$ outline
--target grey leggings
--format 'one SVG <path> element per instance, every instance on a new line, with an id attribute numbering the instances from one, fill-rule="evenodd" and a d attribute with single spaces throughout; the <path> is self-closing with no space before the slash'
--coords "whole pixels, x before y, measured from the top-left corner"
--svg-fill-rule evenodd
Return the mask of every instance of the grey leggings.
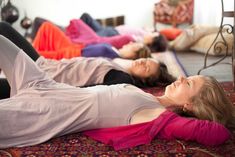
<path id="1" fill-rule="evenodd" d="M 17 55 L 20 51 L 20 48 L 19 48 L 14 44 L 11 42 L 6 38 L 1 35 L 0 36 L 0 67 L 5 74 L 10 84 L 13 77 L 13 71 L 12 73 L 14 66 L 15 60 Z"/>
<path id="2" fill-rule="evenodd" d="M 5 37 L 1 35 L 0 36 L 0 67 L 6 76 L 9 83 L 11 87 L 11 96 L 17 94 L 19 90 L 33 86 L 40 83 L 41 82 L 54 83 L 54 81 L 48 78 L 45 73 L 40 70 L 31 58 L 25 54 L 22 50 Z"/>
<path id="3" fill-rule="evenodd" d="M 8 41 L 4 39 L 6 37 L 0 36 L 0 67 L 7 77 L 8 78 L 8 82 L 10 83 L 9 81 L 12 80 L 12 71 L 15 58 L 18 52 L 20 51 L 18 47 L 15 46 L 15 45 Z M 7 81 L 5 79 L 1 79 L 0 82 L 1 86 L 0 87 L 4 89 L 0 89 L 0 98 L 5 98 L 9 97 L 9 92 L 10 90 Z M 7 90 L 6 92 L 4 91 Z M 10 52 L 12 53 L 9 53 Z"/>
<path id="4" fill-rule="evenodd" d="M 7 38 L 16 45 L 20 48 L 24 50 L 27 54 L 29 56 L 35 61 L 40 57 L 36 50 L 33 48 L 31 44 L 26 41 L 26 39 L 13 28 L 12 29 L 11 25 L 5 22 L 0 22 L 0 34 Z M 1 78 L 0 81 L 0 99 L 9 98 L 10 96 L 10 87 L 8 82 L 5 78 Z"/>

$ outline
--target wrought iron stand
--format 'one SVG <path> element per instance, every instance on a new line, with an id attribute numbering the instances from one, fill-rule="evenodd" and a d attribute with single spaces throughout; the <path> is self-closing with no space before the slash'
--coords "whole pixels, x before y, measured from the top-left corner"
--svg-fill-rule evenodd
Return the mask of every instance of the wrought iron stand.
<path id="1" fill-rule="evenodd" d="M 235 91 L 235 63 L 234 59 L 235 55 L 234 49 L 235 43 L 234 36 L 235 38 L 235 32 L 234 28 L 235 20 L 235 0 L 234 1 L 234 11 L 224 11 L 224 5 L 223 1 L 225 0 L 221 0 L 222 7 L 222 16 L 221 21 L 220 28 L 216 36 L 216 37 L 207 51 L 204 58 L 204 64 L 202 68 L 200 69 L 199 69 L 198 73 L 199 75 L 201 71 L 212 66 L 216 65 L 222 61 L 228 56 L 229 56 L 229 48 L 227 42 L 224 37 L 223 35 L 223 31 L 226 30 L 228 34 L 233 34 L 233 42 L 231 58 L 232 62 L 230 63 L 228 63 L 232 65 L 233 81 L 233 86 Z M 222 49 L 221 45 L 222 46 L 224 47 L 226 51 L 225 55 L 221 56 L 222 57 L 213 63 L 209 64 L 207 63 L 208 55 L 212 47 L 213 48 L 214 52 L 218 54 L 221 53 Z M 230 24 L 224 24 L 223 21 L 225 17 L 232 18 L 233 18 L 233 26 Z M 217 40 L 220 35 L 222 39 L 222 41 L 217 41 Z"/>

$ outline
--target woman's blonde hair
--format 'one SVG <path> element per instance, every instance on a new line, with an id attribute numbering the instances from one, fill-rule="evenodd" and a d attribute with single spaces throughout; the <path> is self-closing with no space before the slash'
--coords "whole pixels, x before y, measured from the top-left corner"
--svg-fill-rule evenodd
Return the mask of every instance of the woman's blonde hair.
<path id="1" fill-rule="evenodd" d="M 133 59 L 144 58 L 151 58 L 152 57 L 151 54 L 151 50 L 145 45 L 137 51 L 136 52 L 136 57 Z"/>
<path id="2" fill-rule="evenodd" d="M 228 128 L 229 129 L 235 129 L 235 108 L 227 96 L 225 92 L 221 86 L 215 78 L 206 76 L 205 78 L 204 76 L 204 82 L 203 86 L 197 95 L 191 98 L 191 101 L 193 105 L 193 112 L 194 116 L 200 119 L 202 119 L 214 121 L 222 124 Z"/>

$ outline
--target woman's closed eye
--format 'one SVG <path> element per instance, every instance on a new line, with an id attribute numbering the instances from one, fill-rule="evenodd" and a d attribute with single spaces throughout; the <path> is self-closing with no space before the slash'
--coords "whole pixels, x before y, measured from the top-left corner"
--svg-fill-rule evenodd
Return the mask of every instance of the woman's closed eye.
<path id="1" fill-rule="evenodd" d="M 187 80 L 187 85 L 190 87 L 192 87 L 193 81 L 191 80 Z"/>
<path id="2" fill-rule="evenodd" d="M 150 66 L 146 60 L 145 64 L 145 68 L 147 72 L 149 71 L 150 67 Z"/>
<path id="3" fill-rule="evenodd" d="M 149 72 L 150 71 L 150 67 L 148 66 L 147 65 L 146 71 Z"/>
<path id="4" fill-rule="evenodd" d="M 187 81 L 187 85 L 190 87 L 191 86 L 189 81 Z"/>
<path id="5" fill-rule="evenodd" d="M 147 72 L 151 71 L 150 70 L 150 65 L 146 63 L 144 65 L 146 73 Z"/>

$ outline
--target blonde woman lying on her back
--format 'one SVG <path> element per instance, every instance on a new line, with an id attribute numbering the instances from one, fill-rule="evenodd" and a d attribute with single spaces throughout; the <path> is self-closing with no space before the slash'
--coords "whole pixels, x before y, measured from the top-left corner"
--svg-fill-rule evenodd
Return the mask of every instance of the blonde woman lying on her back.
<path id="1" fill-rule="evenodd" d="M 11 98 L 0 100 L 0 122 L 1 126 L 0 133 L 0 148 L 29 146 L 44 142 L 52 138 L 72 133 L 95 129 L 110 128 L 101 134 L 87 132 L 88 135 L 105 142 L 108 137 L 103 135 L 111 133 L 112 128 L 130 126 L 129 130 L 124 129 L 126 133 L 135 132 L 135 134 L 127 134 L 131 137 L 121 141 L 114 137 L 113 142 L 107 144 L 112 144 L 117 149 L 127 148 L 146 143 L 155 138 L 192 140 L 207 145 L 219 145 L 229 139 L 230 135 L 229 129 L 233 129 L 235 120 L 234 115 L 234 108 L 217 81 L 213 78 L 199 75 L 186 78 L 181 77 L 176 81 L 166 87 L 165 93 L 161 96 L 155 97 L 130 84 L 104 85 L 82 88 L 76 87 L 61 83 L 56 82 L 50 78 L 19 48 L 3 36 L 0 36 L 0 67 L 6 75 L 11 87 Z M 182 117 L 168 110 L 167 107 L 180 108 L 195 118 L 190 118 Z M 149 133 L 142 136 L 142 130 Z M 140 126 L 144 126 L 144 128 L 134 130 Z M 153 125 L 157 123 L 163 125 Z"/>

